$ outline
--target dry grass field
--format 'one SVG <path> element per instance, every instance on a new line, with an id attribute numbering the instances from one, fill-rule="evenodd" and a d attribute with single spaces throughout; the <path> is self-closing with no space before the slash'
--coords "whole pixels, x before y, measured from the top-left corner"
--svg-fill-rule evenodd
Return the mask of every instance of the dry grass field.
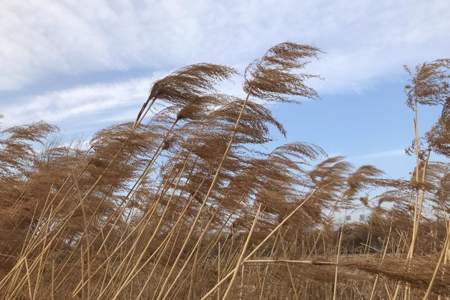
<path id="1" fill-rule="evenodd" d="M 103 129 L 93 136 L 88 147 L 62 145 L 52 142 L 58 128 L 44 122 L 1 129 L 0 146 L 0 298 L 5 299 L 370 299 L 450 299 L 450 163 L 450 92 L 449 81 L 450 59 L 427 62 L 408 70 L 411 80 L 405 87 L 406 108 L 415 116 L 408 153 L 417 159 L 409 180 L 387 178 L 382 171 L 371 165 L 353 166 L 342 157 L 331 157 L 319 146 L 302 142 L 281 145 L 265 152 L 273 134 L 286 134 L 284 127 L 272 116 L 270 103 L 314 101 L 319 95 L 308 84 L 308 80 L 319 75 L 306 73 L 305 65 L 323 55 L 319 49 L 306 45 L 287 42 L 276 45 L 250 64 L 242 75 L 226 65 L 200 64 L 187 66 L 155 82 L 134 121 Z M 428 133 L 419 132 L 420 109 L 425 105 L 442 106 L 442 114 Z M 221 82 L 241 76 L 246 97 L 240 98 L 226 94 L 218 88 Z M 336 220 L 354 207 L 364 207 L 368 214 L 367 220 L 342 222 Z M 155 113 L 155 103 L 162 108 Z"/>

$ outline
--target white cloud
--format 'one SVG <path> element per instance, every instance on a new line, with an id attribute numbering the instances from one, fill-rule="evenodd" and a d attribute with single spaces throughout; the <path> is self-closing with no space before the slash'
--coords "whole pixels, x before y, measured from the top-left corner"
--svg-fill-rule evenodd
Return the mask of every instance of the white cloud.
<path id="1" fill-rule="evenodd" d="M 34 96 L 25 100 L 19 100 L 2 105 L 2 112 L 4 116 L 2 123 L 6 126 L 42 120 L 47 122 L 59 124 L 63 121 L 78 119 L 85 125 L 91 122 L 104 122 L 112 119 L 116 120 L 127 119 L 131 119 L 130 111 L 136 112 L 140 105 L 146 99 L 150 85 L 153 80 L 152 78 L 138 78 L 119 83 L 97 84 L 85 86 L 81 86 L 64 90 L 46 93 Z M 113 109 L 113 115 L 97 117 L 95 115 Z M 83 125 L 79 123 L 77 126 Z"/>
<path id="2" fill-rule="evenodd" d="M 414 1 L 353 1 L 297 0 L 277 1 L 273 0 L 189 1 L 112 1 L 102 0 L 85 2 L 40 0 L 42 1 L 1 1 L 0 6 L 0 92 L 27 92 L 28 88 L 50 78 L 49 88 L 52 92 L 43 92 L 14 100 L 0 99 L 0 112 L 6 117 L 0 120 L 3 126 L 39 120 L 60 124 L 65 122 L 77 120 L 87 124 L 132 119 L 141 102 L 146 98 L 152 78 L 128 76 L 123 82 L 101 83 L 102 77 L 95 75 L 92 83 L 83 86 L 75 82 L 74 86 L 62 89 L 58 85 L 58 79 L 75 75 L 79 78 L 105 72 L 119 72 L 125 77 L 137 69 L 153 70 L 155 78 L 162 74 L 160 70 L 168 70 L 192 63 L 206 61 L 243 67 L 273 44 L 287 40 L 310 43 L 325 50 L 319 61 L 311 65 L 311 71 L 318 73 L 326 80 L 311 83 L 323 94 L 352 90 L 357 91 L 374 84 L 381 79 L 390 79 L 402 73 L 402 64 L 412 64 L 448 55 L 450 23 L 443 13 L 450 10 L 450 2 L 444 0 Z M 225 84 L 223 88 L 239 93 L 235 86 Z M 367 156 L 388 155 L 393 153 L 380 153 Z"/>
<path id="3" fill-rule="evenodd" d="M 321 61 L 313 68 L 328 80 L 317 85 L 324 93 L 352 89 L 360 89 L 378 79 L 402 72 L 401 66 L 448 55 L 450 22 L 444 15 L 450 10 L 450 2 L 445 0 L 413 1 L 368 0 L 362 1 L 289 0 L 285 1 L 265 0 L 201 1 L 119 1 L 62 1 L 43 0 L 39 1 L 3 1 L 0 5 L 0 64 L 2 68 L 0 75 L 0 90 L 19 90 L 36 83 L 43 78 L 87 74 L 94 72 L 132 70 L 138 68 L 167 69 L 199 61 L 210 61 L 237 65 L 245 63 L 262 53 L 268 47 L 277 42 L 288 40 L 312 43 L 326 51 Z"/>

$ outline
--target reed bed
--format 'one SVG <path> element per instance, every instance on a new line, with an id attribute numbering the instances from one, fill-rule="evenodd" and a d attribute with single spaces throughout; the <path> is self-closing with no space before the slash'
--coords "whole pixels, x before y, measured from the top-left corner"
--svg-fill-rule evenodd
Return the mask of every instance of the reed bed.
<path id="1" fill-rule="evenodd" d="M 342 157 L 329 157 L 320 146 L 302 142 L 279 145 L 271 151 L 263 151 L 276 134 L 287 135 L 283 125 L 274 118 L 267 103 L 298 103 L 315 100 L 319 95 L 307 83 L 319 75 L 306 73 L 305 66 L 323 54 L 313 46 L 286 42 L 274 46 L 248 66 L 243 75 L 228 66 L 205 63 L 187 66 L 155 82 L 133 121 L 105 128 L 94 135 L 88 147 L 62 146 L 51 142 L 57 131 L 56 127 L 42 122 L 2 129 L 0 139 L 0 295 L 2 299 L 367 299 L 450 299 L 450 197 L 450 118 L 449 59 L 440 59 L 408 70 L 411 79 L 405 88 L 407 104 L 414 117 L 411 146 L 407 152 L 417 158 L 410 180 L 386 178 L 382 171 L 371 165 L 353 166 Z M 424 105 L 442 106 L 442 114 L 432 129 L 423 135 L 418 132 L 419 108 Z M 242 79 L 243 98 L 228 95 L 219 89 L 220 81 Z M 364 207 L 370 216 L 362 222 L 338 222 L 339 217 L 356 207 Z M 431 161 L 432 153 L 439 154 L 443 161 Z"/>

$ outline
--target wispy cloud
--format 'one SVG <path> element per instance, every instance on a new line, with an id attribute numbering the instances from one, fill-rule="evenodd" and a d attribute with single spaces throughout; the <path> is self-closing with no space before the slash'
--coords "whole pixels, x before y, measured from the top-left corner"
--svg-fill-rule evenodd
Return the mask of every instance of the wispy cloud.
<path id="1" fill-rule="evenodd" d="M 445 0 L 356 1 L 296 0 L 277 1 L 273 0 L 188 1 L 174 0 L 161 1 L 147 0 L 136 1 L 106 0 L 83 2 L 42 0 L 38 1 L 0 1 L 0 111 L 5 117 L 0 120 L 1 126 L 44 120 L 72 130 L 83 134 L 118 121 L 132 119 L 146 97 L 152 81 L 160 77 L 167 71 L 188 64 L 200 62 L 213 62 L 236 66 L 241 70 L 273 44 L 287 40 L 308 43 L 322 48 L 325 52 L 318 61 L 310 65 L 310 70 L 321 75 L 325 79 L 311 82 L 321 96 L 352 92 L 362 92 L 382 81 L 398 80 L 404 64 L 410 65 L 442 57 L 448 56 L 450 23 L 443 13 L 450 10 L 450 2 Z M 392 162 L 395 157 L 403 164 L 403 148 L 351 156 L 351 161 Z M 239 85 L 224 85 L 223 89 L 240 94 Z M 114 79 L 106 78 L 101 74 L 113 74 Z M 363 130 L 377 126 L 367 123 Z M 381 143 L 381 147 L 398 147 Z M 295 127 L 295 120 L 289 120 Z M 144 74 L 154 74 L 145 78 Z"/>
<path id="2" fill-rule="evenodd" d="M 60 123 L 72 119 L 85 120 L 83 121 L 92 120 L 96 122 L 101 122 L 107 120 L 119 120 L 129 116 L 129 110 L 135 111 L 146 98 L 152 78 L 138 78 L 119 83 L 97 84 L 83 86 L 47 93 L 41 94 L 25 99 L 10 102 L 2 106 L 2 112 L 4 116 L 2 123 L 6 125 L 11 125 L 42 120 L 52 123 Z M 104 112 L 109 112 L 110 114 L 105 115 Z"/>
<path id="3" fill-rule="evenodd" d="M 450 9 L 450 2 L 445 0 L 413 1 L 353 1 L 297 0 L 277 1 L 272 0 L 192 1 L 169 0 L 165 1 L 109 1 L 103 0 L 86 2 L 81 5 L 77 2 L 44 0 L 40 1 L 3 1 L 0 5 L 0 33 L 2 44 L 0 51 L 0 90 L 17 90 L 37 83 L 43 78 L 54 78 L 107 71 L 124 71 L 142 68 L 157 70 L 202 61 L 211 61 L 230 64 L 241 64 L 249 61 L 276 42 L 291 40 L 314 44 L 324 49 L 326 53 L 321 61 L 313 67 L 327 80 L 318 86 L 325 92 L 364 88 L 374 80 L 400 72 L 403 65 L 447 55 L 450 44 L 447 34 L 450 30 L 450 21 L 442 15 Z"/>

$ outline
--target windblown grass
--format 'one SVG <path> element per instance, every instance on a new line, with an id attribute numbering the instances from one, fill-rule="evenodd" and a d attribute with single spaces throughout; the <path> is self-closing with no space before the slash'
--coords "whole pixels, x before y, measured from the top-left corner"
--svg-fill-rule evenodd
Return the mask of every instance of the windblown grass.
<path id="1" fill-rule="evenodd" d="M 281 145 L 269 152 L 263 152 L 261 145 L 270 142 L 274 130 L 286 135 L 284 127 L 274 118 L 265 102 L 302 102 L 319 97 L 306 81 L 318 75 L 306 73 L 303 67 L 322 53 L 315 47 L 293 43 L 282 43 L 273 47 L 247 67 L 243 79 L 244 99 L 225 94 L 216 88 L 217 83 L 239 75 L 232 67 L 210 64 L 198 64 L 185 67 L 157 81 L 133 122 L 115 125 L 97 132 L 86 149 L 49 143 L 58 128 L 43 122 L 3 129 L 0 138 L 0 295 L 4 299 L 369 299 L 449 299 L 450 295 L 449 244 L 450 166 L 447 161 L 439 162 L 430 161 L 431 152 L 450 157 L 449 78 L 449 60 L 439 60 L 418 66 L 411 74 L 411 82 L 406 88 L 407 103 L 414 113 L 414 140 L 410 153 L 418 159 L 411 180 L 385 178 L 382 171 L 373 166 L 365 165 L 355 168 L 342 157 L 329 157 L 319 146 L 301 142 Z M 418 130 L 419 105 L 442 105 L 443 113 L 433 128 L 422 140 Z M 342 224 L 336 222 L 336 216 L 355 207 L 365 207 L 371 213 L 367 221 Z M 164 109 L 153 114 L 148 113 L 155 102 L 165 103 Z M 423 207 L 430 208 L 431 214 L 423 214 Z"/>

